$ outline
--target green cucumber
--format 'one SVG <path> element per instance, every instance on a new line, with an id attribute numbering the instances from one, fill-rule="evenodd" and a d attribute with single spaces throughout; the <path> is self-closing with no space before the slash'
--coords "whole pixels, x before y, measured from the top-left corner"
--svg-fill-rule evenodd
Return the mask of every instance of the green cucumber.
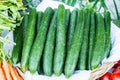
<path id="1" fill-rule="evenodd" d="M 53 58 L 55 46 L 54 47 L 55 39 L 56 26 L 57 24 L 56 23 L 57 15 L 57 11 L 56 9 L 54 15 L 50 24 L 50 27 L 48 33 L 46 42 L 45 47 L 44 53 L 43 56 L 43 68 L 44 72 L 47 76 L 51 76 L 52 75 L 53 63 Z"/>
<path id="2" fill-rule="evenodd" d="M 23 26 L 18 26 L 13 33 L 14 37 L 14 41 L 16 44 L 13 49 L 12 54 L 12 62 L 15 64 L 19 62 L 21 57 L 22 46 L 23 42 L 23 37 L 22 33 L 23 31 L 22 30 Z M 23 19 L 23 21 L 24 21 L 24 20 Z M 22 23 L 23 25 L 23 22 Z"/>
<path id="3" fill-rule="evenodd" d="M 111 45 L 110 36 L 111 22 L 110 12 L 108 11 L 106 12 L 104 12 L 104 20 L 105 24 L 104 22 L 105 28 L 105 40 L 106 38 L 105 43 L 105 52 L 103 56 L 103 58 L 108 57 L 109 53 L 110 53 Z"/>
<path id="4" fill-rule="evenodd" d="M 31 8 L 30 11 L 29 16 L 28 27 L 27 28 L 26 35 L 23 45 L 22 55 L 21 62 L 21 68 L 24 72 L 25 71 L 29 68 L 28 67 L 29 62 L 28 64 L 29 55 L 33 42 L 35 33 L 35 29 L 36 15 L 36 9 L 35 8 Z"/>
<path id="5" fill-rule="evenodd" d="M 83 38 L 82 47 L 81 45 L 80 51 L 78 65 L 78 69 L 81 70 L 85 70 L 87 66 L 87 60 L 88 46 L 88 39 L 89 31 L 90 17 L 90 10 L 89 9 L 85 9 L 84 12 L 85 19 L 84 20 L 84 31 L 83 36 L 84 34 Z"/>
<path id="6" fill-rule="evenodd" d="M 24 41 L 26 33 L 26 31 L 28 24 L 28 14 L 25 14 L 21 24 L 22 25 L 17 28 L 16 29 L 14 32 L 14 40 L 16 44 L 13 49 L 12 56 L 12 60 L 14 64 L 15 64 L 20 61 L 22 51 L 21 53 L 22 49 L 22 46 L 24 45 L 22 45 Z"/>
<path id="7" fill-rule="evenodd" d="M 36 28 L 37 26 L 36 30 L 37 34 L 38 32 L 41 24 L 43 13 L 42 11 L 38 12 L 37 13 L 37 23 Z"/>
<path id="8" fill-rule="evenodd" d="M 23 30 L 23 43 L 25 38 L 28 25 L 28 14 L 25 14 L 23 20 L 22 24 Z"/>
<path id="9" fill-rule="evenodd" d="M 70 17 L 71 13 L 69 9 L 66 9 L 65 12 L 65 19 L 66 23 L 65 21 L 66 29 L 66 35 L 68 35 L 69 24 L 70 22 Z M 66 43 L 68 43 L 68 36 L 66 36 Z M 67 49 L 66 50 L 65 54 L 66 52 L 67 54 Z M 65 47 L 67 48 L 67 46 Z"/>
<path id="10" fill-rule="evenodd" d="M 36 13 L 38 14 L 37 15 L 36 28 L 36 36 L 34 37 L 36 37 L 39 31 L 42 20 L 43 14 L 45 14 L 41 11 L 40 11 Z M 38 65 L 37 72 L 38 70 L 38 74 L 41 74 L 43 71 L 42 66 L 41 68 L 42 61 L 40 61 Z"/>
<path id="11" fill-rule="evenodd" d="M 76 67 L 78 59 L 80 49 L 82 41 L 83 36 L 84 22 L 84 12 L 82 8 L 80 11 L 78 11 L 77 23 L 76 26 L 73 38 L 70 46 L 68 51 L 67 56 L 65 63 L 65 70 L 64 68 L 65 75 L 66 77 L 70 77 L 73 73 Z"/>
<path id="12" fill-rule="evenodd" d="M 67 45 L 67 51 L 71 43 L 75 29 L 77 21 L 76 18 L 77 20 L 77 10 L 73 10 L 70 17 L 70 21 L 69 25 L 70 23 L 68 30 L 68 36 L 67 40 L 68 38 L 67 42 L 68 40 Z"/>
<path id="13" fill-rule="evenodd" d="M 57 20 L 57 24 L 56 39 L 56 45 L 54 59 L 53 70 L 56 76 L 57 75 L 58 76 L 62 73 L 63 69 L 64 61 L 65 57 L 65 53 L 66 41 L 66 33 L 65 18 L 65 7 L 63 5 L 59 5 L 58 9 Z"/>
<path id="14" fill-rule="evenodd" d="M 89 39 L 89 45 L 88 58 L 88 66 L 87 64 L 88 67 L 86 68 L 90 70 L 91 68 L 91 64 L 90 66 L 91 60 L 91 58 L 93 54 L 93 51 L 95 39 L 95 13 L 92 9 L 91 12 L 91 17 L 90 15 L 91 19 L 90 17 L 91 22 L 90 20 L 90 26 Z"/>
<path id="15" fill-rule="evenodd" d="M 49 25 L 49 23 L 51 19 L 53 12 L 52 8 L 48 7 L 45 11 L 43 17 L 40 27 L 39 31 L 36 37 L 33 45 L 30 53 L 29 62 L 29 69 L 31 73 L 35 73 L 37 70 L 39 63 L 40 62 L 44 47 L 46 38 L 47 32 Z"/>
<path id="16" fill-rule="evenodd" d="M 105 41 L 105 33 L 104 24 L 104 20 L 102 16 L 98 11 L 96 14 L 96 29 L 95 42 L 93 53 L 93 55 L 91 61 L 91 69 L 94 69 L 98 67 L 102 59 L 103 53 L 104 55 Z"/>
<path id="17" fill-rule="evenodd" d="M 67 30 L 69 26 L 70 14 L 70 9 L 66 9 L 65 12 L 65 18 L 66 30 Z"/>

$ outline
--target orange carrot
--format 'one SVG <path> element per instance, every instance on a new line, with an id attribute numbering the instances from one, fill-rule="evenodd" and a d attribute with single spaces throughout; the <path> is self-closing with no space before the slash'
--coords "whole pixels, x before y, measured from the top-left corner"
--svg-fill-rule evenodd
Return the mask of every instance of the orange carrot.
<path id="1" fill-rule="evenodd" d="M 16 72 L 14 67 L 11 66 L 13 65 L 9 65 L 11 75 L 12 75 L 13 80 L 19 80 L 19 74 Z"/>
<path id="2" fill-rule="evenodd" d="M 0 69 L 0 80 L 6 80 L 5 74 L 4 73 L 2 69 L 2 66 Z"/>
<path id="3" fill-rule="evenodd" d="M 23 78 L 21 77 L 19 77 L 19 80 L 23 80 Z"/>
<path id="4" fill-rule="evenodd" d="M 6 61 L 4 61 L 2 67 L 5 73 L 7 80 L 12 80 L 12 77 L 10 73 L 9 63 Z"/>
<path id="5" fill-rule="evenodd" d="M 14 70 L 14 71 L 17 76 L 18 76 L 19 80 L 23 80 L 23 79 L 18 73 L 15 67 Z"/>

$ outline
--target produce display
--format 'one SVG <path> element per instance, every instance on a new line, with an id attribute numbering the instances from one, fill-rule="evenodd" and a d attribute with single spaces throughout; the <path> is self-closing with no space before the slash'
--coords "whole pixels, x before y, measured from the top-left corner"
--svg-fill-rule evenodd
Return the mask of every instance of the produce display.
<path id="1" fill-rule="evenodd" d="M 110 13 L 108 11 L 104 12 L 105 17 L 104 17 L 98 12 L 91 8 L 86 7 L 81 9 L 74 9 L 71 13 L 69 9 L 65 9 L 64 5 L 59 5 L 57 9 L 53 9 L 49 7 L 43 12 L 37 12 L 34 7 L 30 9 L 29 16 L 27 13 L 24 17 L 21 26 L 20 25 L 21 28 L 14 32 L 14 36 L 19 35 L 19 37 L 14 37 L 15 41 L 18 41 L 16 46 L 14 47 L 13 52 L 12 59 L 14 63 L 20 62 L 20 68 L 24 71 L 29 70 L 32 74 L 38 71 L 39 73 L 43 73 L 48 76 L 51 76 L 53 73 L 58 76 L 62 73 L 63 73 L 67 76 L 65 77 L 70 77 L 74 72 L 76 70 L 89 70 L 97 68 L 101 62 L 103 58 L 108 56 L 110 51 L 111 46 L 110 39 L 110 29 L 111 25 L 110 21 L 111 21 L 110 17 Z"/>
<path id="2" fill-rule="evenodd" d="M 0 0 L 0 17 L 1 15 L 0 22 L 0 80 L 27 80 L 26 75 L 29 75 L 30 80 L 33 80 L 32 75 L 42 76 L 43 77 L 48 77 L 44 80 L 51 80 L 55 78 L 58 80 L 65 80 L 62 78 L 73 80 L 74 74 L 81 73 L 88 70 L 90 80 L 94 79 L 99 80 L 119 80 L 120 70 L 120 61 L 116 62 L 119 58 L 112 61 L 114 62 L 110 62 L 111 64 L 105 67 L 104 63 L 105 64 L 109 64 L 109 60 L 117 56 L 117 54 L 111 58 L 111 54 L 112 55 L 118 51 L 115 46 L 119 43 L 119 38 L 116 38 L 119 33 L 115 32 L 114 23 L 119 26 L 119 22 L 120 17 L 119 10 L 116 5 L 118 5 L 115 0 L 112 0 L 114 4 L 116 20 L 113 16 L 106 3 L 106 1 L 102 0 L 89 0 L 85 1 L 71 0 L 63 0 L 53 1 L 53 3 L 56 2 L 55 7 L 44 6 L 46 2 L 40 0 L 40 7 L 36 4 L 37 0 L 35 2 L 31 0 Z M 93 75 L 93 73 L 97 73 L 97 69 L 99 74 Z M 104 67 L 103 74 L 101 71 Z M 118 28 L 115 29 L 119 30 L 119 27 Z M 38 78 L 33 79 L 38 80 Z M 91 74 L 93 78 L 91 78 Z M 98 77 L 95 76 L 98 75 Z"/>

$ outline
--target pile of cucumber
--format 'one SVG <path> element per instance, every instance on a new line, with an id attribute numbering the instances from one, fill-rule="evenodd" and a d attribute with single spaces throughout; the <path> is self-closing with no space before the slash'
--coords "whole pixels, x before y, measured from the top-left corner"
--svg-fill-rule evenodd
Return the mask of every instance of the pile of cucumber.
<path id="1" fill-rule="evenodd" d="M 59 4 L 58 9 L 53 9 L 49 7 L 44 11 L 46 12 L 37 12 L 35 8 L 31 8 L 29 14 L 26 14 L 24 17 L 20 27 L 14 31 L 14 40 L 16 43 L 13 50 L 12 56 L 12 60 L 15 64 L 19 62 L 20 62 L 20 67 L 23 71 L 30 70 L 31 73 L 35 73 L 37 71 L 50 77 L 53 73 L 58 76 L 62 73 L 64 73 L 66 77 L 70 77 L 74 72 L 76 70 L 89 70 L 97 68 L 101 62 L 102 59 L 108 56 L 111 48 L 110 36 L 110 32 L 111 22 L 110 13 L 107 11 L 104 12 L 104 18 L 101 13 L 98 12 L 91 8 L 87 8 L 87 7 L 80 9 L 75 9 L 71 12 L 69 9 L 65 9 L 64 5 L 60 5 Z"/>

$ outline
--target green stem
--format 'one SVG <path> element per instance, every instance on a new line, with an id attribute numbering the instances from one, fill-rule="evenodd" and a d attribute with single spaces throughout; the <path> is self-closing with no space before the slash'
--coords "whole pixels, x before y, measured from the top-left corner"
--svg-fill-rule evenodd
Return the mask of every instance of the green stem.
<path id="1" fill-rule="evenodd" d="M 4 43 L 8 43 L 10 44 L 17 45 L 15 43 L 5 38 L 1 37 L 0 38 L 0 42 Z"/>
<path id="2" fill-rule="evenodd" d="M 116 3 L 115 4 L 115 0 L 113 0 L 116 12 L 117 18 L 119 21 L 119 14 Z"/>
<path id="3" fill-rule="evenodd" d="M 0 60 L 10 62 L 8 63 L 12 63 L 12 62 L 9 55 L 6 55 L 2 46 L 0 49 Z"/>
<path id="4" fill-rule="evenodd" d="M 3 62 L 4 61 L 6 60 L 5 58 L 5 54 L 2 47 L 0 50 L 0 56 Z"/>

